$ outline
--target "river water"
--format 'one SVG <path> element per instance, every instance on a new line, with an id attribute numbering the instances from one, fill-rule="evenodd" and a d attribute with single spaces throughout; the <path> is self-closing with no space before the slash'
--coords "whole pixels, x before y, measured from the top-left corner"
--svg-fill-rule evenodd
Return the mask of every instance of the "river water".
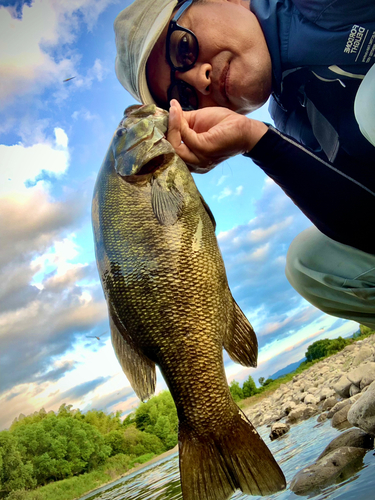
<path id="1" fill-rule="evenodd" d="M 81 500 L 182 500 L 179 476 L 178 459 L 178 453 L 168 457 L 82 497 Z M 330 420 L 318 425 L 315 417 L 291 427 L 290 431 L 276 441 L 270 442 L 269 437 L 269 428 L 261 427 L 257 429 L 260 434 L 271 450 L 282 469 L 286 477 L 288 484 L 299 470 L 314 462 L 329 442 L 341 432 L 332 428 Z M 307 496 L 297 496 L 288 489 L 268 497 L 267 500 L 284 500 L 310 498 L 318 500 L 332 499 L 349 500 L 375 500 L 375 460 L 374 451 L 368 451 L 363 460 L 363 466 L 352 476 L 339 484 L 334 484 Z M 245 495 L 238 491 L 231 496 L 231 500 L 261 499 L 266 497 L 256 497 Z"/>

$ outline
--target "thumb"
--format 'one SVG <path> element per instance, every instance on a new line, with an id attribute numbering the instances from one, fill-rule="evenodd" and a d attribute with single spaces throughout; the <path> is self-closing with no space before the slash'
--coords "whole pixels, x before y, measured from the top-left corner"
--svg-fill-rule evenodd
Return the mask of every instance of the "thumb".
<path id="1" fill-rule="evenodd" d="M 181 144 L 181 115 L 177 107 L 172 105 L 169 112 L 169 119 L 167 135 L 167 139 L 171 144 L 176 151 Z"/>

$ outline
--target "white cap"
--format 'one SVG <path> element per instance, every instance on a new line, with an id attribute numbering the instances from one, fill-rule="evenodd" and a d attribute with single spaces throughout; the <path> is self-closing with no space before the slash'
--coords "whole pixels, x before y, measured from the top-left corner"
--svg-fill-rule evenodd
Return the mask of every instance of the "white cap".
<path id="1" fill-rule="evenodd" d="M 155 102 L 149 90 L 146 75 L 146 64 L 149 56 L 156 42 L 169 21 L 173 11 L 178 2 L 177 0 L 135 0 L 132 4 L 121 12 L 115 20 L 114 27 L 116 38 L 117 55 L 115 64 L 116 74 L 120 82 L 129 93 L 137 100 L 145 104 L 155 103 Z"/>

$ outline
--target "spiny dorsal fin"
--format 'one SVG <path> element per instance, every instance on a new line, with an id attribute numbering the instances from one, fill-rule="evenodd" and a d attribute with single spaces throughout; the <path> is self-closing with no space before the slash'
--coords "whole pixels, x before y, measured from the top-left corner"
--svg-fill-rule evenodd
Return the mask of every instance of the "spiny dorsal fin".
<path id="1" fill-rule="evenodd" d="M 234 326 L 232 331 L 228 331 L 224 341 L 224 347 L 233 360 L 245 366 L 257 367 L 258 347 L 258 342 L 254 330 L 246 317 L 233 298 L 234 312 Z"/>
<path id="2" fill-rule="evenodd" d="M 115 323 L 119 323 L 116 319 L 113 312 L 109 311 L 109 315 L 112 343 L 118 360 L 125 374 L 138 397 L 143 401 L 151 397 L 155 393 L 156 377 L 155 364 L 140 351 L 134 343 L 123 326 L 119 324 L 119 329 Z"/>

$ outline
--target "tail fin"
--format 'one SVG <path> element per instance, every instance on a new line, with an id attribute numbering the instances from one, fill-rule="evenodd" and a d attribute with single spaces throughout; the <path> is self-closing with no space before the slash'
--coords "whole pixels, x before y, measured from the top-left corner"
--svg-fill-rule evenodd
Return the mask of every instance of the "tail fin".
<path id="1" fill-rule="evenodd" d="M 232 429 L 224 428 L 222 434 L 218 433 L 214 436 L 199 436 L 189 427 L 180 422 L 179 432 L 180 468 L 183 500 L 227 500 L 236 489 L 241 489 L 244 493 L 252 495 L 268 495 L 284 489 L 286 485 L 285 478 L 280 468 L 267 447 L 255 429 L 242 412 L 238 409 L 238 413 L 234 418 Z"/>

